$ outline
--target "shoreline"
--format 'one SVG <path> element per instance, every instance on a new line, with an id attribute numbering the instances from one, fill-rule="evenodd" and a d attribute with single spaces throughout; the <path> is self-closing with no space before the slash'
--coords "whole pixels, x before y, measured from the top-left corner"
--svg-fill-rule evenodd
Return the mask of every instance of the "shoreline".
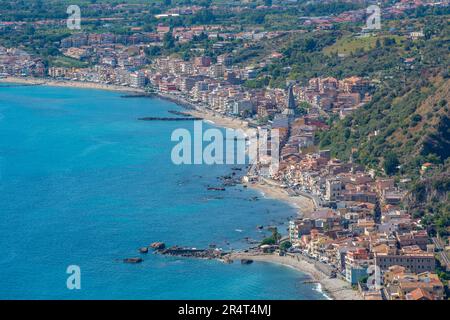
<path id="1" fill-rule="evenodd" d="M 0 78 L 0 83 L 11 83 L 33 85 L 42 85 L 56 87 L 76 88 L 87 89 L 93 89 L 111 91 L 130 93 L 145 93 L 145 90 L 142 89 L 116 85 L 110 84 L 106 84 L 90 82 L 75 81 L 65 80 L 57 80 L 38 78 L 9 77 Z"/>
<path id="2" fill-rule="evenodd" d="M 215 126 L 221 127 L 226 129 L 243 130 L 248 130 L 248 123 L 245 121 L 237 119 L 216 114 L 208 110 L 202 110 L 194 109 L 192 110 L 188 110 L 185 112 L 190 114 L 194 117 L 201 117 L 208 123 Z"/>
<path id="3" fill-rule="evenodd" d="M 204 118 L 202 120 L 212 125 L 228 129 L 241 130 L 246 130 L 250 128 L 247 121 L 221 115 L 209 110 L 200 110 L 193 103 L 175 95 L 156 93 L 154 98 L 157 98 L 170 101 L 185 108 L 185 113 L 189 114 L 194 117 Z M 37 78 L 10 77 L 0 78 L 0 83 L 13 83 L 33 85 L 42 85 L 58 87 L 104 90 L 111 91 L 129 93 L 146 93 L 143 89 L 127 87 L 109 84 L 64 80 L 57 80 Z M 275 185 L 261 182 L 247 184 L 248 187 L 258 191 L 265 197 L 272 199 L 281 201 L 297 209 L 298 217 L 314 210 L 315 206 L 309 198 L 300 195 L 296 196 L 290 196 L 285 189 Z"/>
<path id="4" fill-rule="evenodd" d="M 352 288 L 348 289 L 348 284 L 342 280 L 336 279 L 330 279 L 312 264 L 304 260 L 297 261 L 293 258 L 262 254 L 257 255 L 232 253 L 228 255 L 233 259 L 249 259 L 262 262 L 275 263 L 290 267 L 307 274 L 321 285 L 325 295 L 337 300 L 353 300 L 362 298 Z M 244 184 L 250 188 L 261 193 L 263 197 L 281 201 L 296 209 L 299 218 L 316 209 L 316 204 L 312 199 L 302 195 L 292 196 L 283 188 L 274 183 L 268 183 L 264 181 Z M 13 83 L 35 85 L 42 85 L 58 87 L 65 87 L 87 89 L 94 89 L 120 92 L 131 93 L 145 93 L 145 90 L 141 89 L 107 84 L 100 84 L 88 82 L 61 80 L 52 80 L 33 78 L 8 77 L 0 79 L 0 83 Z M 246 121 L 217 114 L 209 110 L 200 110 L 192 103 L 180 97 L 156 93 L 155 97 L 173 102 L 185 108 L 187 113 L 194 117 L 199 117 L 215 126 L 225 128 L 247 130 L 249 127 Z"/>
<path id="5" fill-rule="evenodd" d="M 259 262 L 269 263 L 281 265 L 292 268 L 307 275 L 315 282 L 320 284 L 322 293 L 327 297 L 333 300 L 361 300 L 362 298 L 358 292 L 351 287 L 348 283 L 343 280 L 336 278 L 331 279 L 312 264 L 299 255 L 298 258 L 286 255 L 287 256 L 279 256 L 275 254 L 265 254 L 259 253 L 255 254 L 247 253 L 231 253 L 226 256 L 226 259 L 236 260 L 247 259 Z"/>
<path id="6" fill-rule="evenodd" d="M 110 84 L 65 80 L 57 80 L 38 78 L 10 77 L 0 78 L 0 83 L 11 83 L 33 85 L 41 85 L 57 87 L 77 88 L 84 89 L 93 89 L 129 93 L 138 93 L 142 94 L 147 92 L 144 90 L 139 88 L 135 88 Z M 208 110 L 200 110 L 192 103 L 179 96 L 159 93 L 155 93 L 154 97 L 169 101 L 170 101 L 185 108 L 185 112 L 195 117 L 200 117 L 214 125 L 225 128 L 246 130 L 248 128 L 248 124 L 246 121 L 220 115 Z"/>
<path id="7" fill-rule="evenodd" d="M 314 203 L 308 198 L 300 195 L 294 196 L 290 196 L 286 190 L 280 186 L 272 185 L 262 182 L 248 183 L 247 186 L 250 188 L 256 190 L 261 193 L 264 198 L 268 198 L 281 201 L 289 205 L 297 210 L 297 218 L 300 218 L 312 212 L 315 208 Z"/>

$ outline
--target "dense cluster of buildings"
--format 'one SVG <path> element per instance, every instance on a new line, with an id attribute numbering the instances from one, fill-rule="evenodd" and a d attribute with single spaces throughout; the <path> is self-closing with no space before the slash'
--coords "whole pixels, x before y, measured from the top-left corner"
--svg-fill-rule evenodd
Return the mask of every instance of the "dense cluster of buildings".
<path id="1" fill-rule="evenodd" d="M 316 78 L 310 79 L 308 86 L 299 88 L 298 93 L 300 100 L 308 102 L 312 105 L 317 106 L 324 111 L 329 112 L 339 113 L 341 117 L 344 117 L 360 106 L 370 101 L 370 92 L 371 84 L 369 80 L 358 77 L 352 77 L 341 80 L 331 77 L 325 78 Z"/>
<path id="2" fill-rule="evenodd" d="M 315 196 L 319 205 L 316 210 L 300 219 L 292 220 L 289 226 L 289 237 L 292 244 L 300 253 L 330 266 L 351 284 L 359 287 L 363 294 L 368 299 L 444 299 L 444 285 L 436 275 L 435 247 L 426 231 L 422 226 L 419 219 L 415 218 L 400 206 L 406 193 L 397 187 L 393 179 L 375 178 L 353 163 L 345 163 L 330 157 L 329 151 L 316 151 L 287 158 L 276 178 L 291 186 L 292 190 L 299 190 Z"/>
<path id="3" fill-rule="evenodd" d="M 94 67 L 83 68 L 51 67 L 48 70 L 48 75 L 53 78 L 80 81 L 85 81 L 143 88 L 147 83 L 147 78 L 142 68 L 148 64 L 148 60 L 146 57 L 143 44 L 148 42 L 159 41 L 158 35 L 147 33 L 140 33 L 124 37 L 111 34 L 97 34 L 77 33 L 61 41 L 61 51 L 65 56 L 88 63 Z"/>
<path id="4" fill-rule="evenodd" d="M 188 27 L 179 27 L 171 28 L 160 23 L 154 32 L 136 32 L 131 35 L 117 35 L 110 33 L 76 33 L 62 40 L 60 44 L 60 50 L 62 54 L 70 58 L 84 62 L 95 67 L 85 68 L 75 68 L 55 67 L 49 68 L 48 73 L 49 77 L 73 80 L 101 82 L 109 84 L 128 85 L 143 87 L 149 83 L 162 92 L 169 92 L 175 89 L 186 94 L 186 88 L 190 90 L 191 83 L 196 83 L 200 79 L 205 80 L 211 89 L 217 85 L 227 84 L 237 86 L 247 79 L 254 79 L 257 75 L 257 71 L 249 68 L 240 69 L 232 67 L 232 57 L 228 55 L 218 56 L 217 63 L 213 64 L 210 57 L 197 57 L 192 61 L 185 61 L 175 58 L 164 58 L 156 59 L 149 68 L 149 62 L 144 51 L 149 45 L 157 47 L 162 45 L 162 40 L 167 33 L 171 32 L 175 40 L 179 42 L 191 41 L 194 37 L 203 35 L 212 38 L 234 39 L 240 38 L 252 41 L 256 39 L 275 37 L 280 34 L 276 32 L 236 32 L 233 27 L 226 27 L 214 25 L 204 25 Z M 228 42 L 224 40 L 214 43 L 214 49 L 220 49 Z M 142 73 L 146 77 L 145 81 L 136 83 L 134 77 L 142 78 Z M 196 101 L 200 99 L 202 92 L 197 94 Z M 165 76 L 161 78 L 158 73 Z"/>
<path id="5" fill-rule="evenodd" d="M 62 49 L 75 48 L 91 48 L 106 47 L 116 45 L 121 45 L 125 46 L 130 45 L 144 44 L 156 42 L 161 41 L 159 33 L 145 32 L 138 32 L 131 35 L 119 35 L 111 33 L 77 33 L 65 38 L 61 41 L 60 45 Z"/>
<path id="6" fill-rule="evenodd" d="M 273 126 L 279 122 L 285 125 L 286 138 L 282 141 L 280 151 L 280 164 L 277 171 L 266 176 L 259 175 L 259 179 L 276 181 L 292 194 L 301 194 L 312 199 L 317 209 L 289 222 L 289 239 L 293 246 L 292 254 L 304 255 L 333 270 L 334 274 L 340 276 L 351 284 L 358 287 L 365 299 L 441 300 L 445 297 L 444 285 L 436 274 L 435 246 L 427 231 L 421 224 L 420 218 L 415 218 L 401 206 L 407 194 L 394 179 L 377 177 L 373 171 L 366 172 L 363 167 L 350 161 L 346 162 L 332 157 L 329 150 L 320 150 L 314 144 L 314 133 L 319 130 L 328 130 L 328 126 L 320 120 L 314 112 L 298 117 L 289 116 L 289 112 L 283 112 L 273 120 Z M 320 95 L 331 88 L 334 97 L 342 92 L 365 95 L 369 85 L 365 80 L 351 77 L 340 81 L 332 78 L 311 79 L 308 86 L 298 88 L 298 99 L 307 101 L 322 111 L 334 112 L 335 104 L 330 109 L 313 100 L 315 95 Z M 288 92 L 287 105 L 289 111 L 295 107 L 294 91 L 295 87 L 291 86 Z M 276 121 L 281 118 L 287 121 Z"/>
<path id="7" fill-rule="evenodd" d="M 49 68 L 48 73 L 49 76 L 56 79 L 63 79 L 67 80 L 88 82 L 128 86 L 136 88 L 142 88 L 146 85 L 147 79 L 144 72 L 137 70 L 119 67 L 117 68 L 105 65 L 98 65 L 91 68 L 76 68 L 54 67 Z"/>
<path id="8" fill-rule="evenodd" d="M 168 95 L 223 115 L 244 118 L 251 124 L 278 130 L 280 139 L 280 162 L 278 171 L 262 170 L 263 164 L 257 163 L 252 179 L 270 179 L 285 187 L 293 194 L 306 195 L 314 201 L 316 210 L 289 222 L 289 237 L 295 253 L 305 255 L 331 267 L 352 285 L 358 286 L 367 299 L 441 300 L 445 297 L 444 285 L 436 275 L 435 248 L 421 222 L 401 207 L 406 193 L 393 179 L 377 177 L 351 161 L 345 162 L 332 157 L 329 150 L 319 150 L 315 144 L 316 132 L 330 129 L 323 119 L 335 113 L 342 118 L 371 100 L 373 85 L 369 79 L 354 77 L 339 79 L 328 77 L 311 78 L 306 84 L 291 83 L 286 90 L 266 87 L 254 89 L 243 86 L 244 81 L 258 78 L 258 68 L 235 65 L 232 54 L 223 54 L 214 59 L 200 54 L 188 61 L 173 57 L 161 57 L 149 62 L 144 51 L 148 45 L 159 46 L 167 33 L 171 32 L 176 42 L 188 42 L 199 36 L 220 40 L 213 44 L 217 48 L 234 39 L 256 41 L 278 37 L 285 33 L 280 31 L 242 30 L 232 26 L 206 25 L 171 28 L 163 22 L 165 17 L 197 13 L 201 7 L 191 6 L 175 8 L 157 16 L 161 21 L 154 32 L 144 32 L 138 27 L 132 35 L 117 35 L 110 33 L 78 33 L 64 39 L 60 43 L 61 54 L 92 66 L 84 68 L 50 67 L 47 71 L 42 61 L 19 49 L 0 48 L 0 74 L 7 75 L 44 77 L 47 73 L 51 78 L 148 88 L 162 95 Z M 316 25 L 318 29 L 332 29 L 334 23 L 362 20 L 366 10 L 355 10 L 335 16 L 303 19 L 303 25 Z M 384 14 L 399 14 L 413 5 L 406 1 L 388 9 Z M 268 61 L 281 58 L 282 54 L 273 51 L 267 56 Z M 423 33 L 415 32 L 410 37 L 423 37 Z M 110 9 L 119 10 L 126 8 L 118 6 Z M 229 10 L 244 10 L 238 6 Z M 306 111 L 297 107 L 306 105 Z"/>
<path id="9" fill-rule="evenodd" d="M 0 76 L 14 75 L 15 76 L 33 76 L 40 77 L 44 76 L 46 70 L 44 65 L 41 59 L 35 58 L 26 52 L 22 50 L 15 48 L 6 48 L 0 46 Z"/>
<path id="10" fill-rule="evenodd" d="M 225 66 L 226 55 L 214 64 L 208 57 L 199 57 L 192 61 L 186 61 L 164 58 L 157 61 L 150 75 L 151 82 L 160 92 L 181 95 L 186 99 L 223 114 L 246 117 L 249 121 L 271 115 L 266 127 L 280 130 L 280 165 L 276 173 L 261 169 L 261 163 L 255 173 L 256 179 L 271 179 L 277 181 L 291 192 L 306 194 L 314 200 L 317 210 L 299 219 L 290 222 L 290 241 L 299 252 L 330 266 L 351 284 L 359 287 L 366 299 L 444 299 L 444 285 L 436 275 L 435 249 L 427 232 L 422 226 L 419 219 L 414 218 L 401 207 L 406 193 L 393 179 L 376 177 L 374 172 L 366 172 L 363 167 L 352 162 L 345 162 L 332 158 L 329 150 L 318 150 L 314 145 L 315 131 L 329 129 L 319 115 L 334 113 L 344 116 L 370 100 L 371 83 L 366 79 L 354 77 L 339 80 L 334 78 L 315 78 L 310 80 L 306 86 L 292 84 L 287 91 L 272 89 L 245 89 L 238 84 L 251 76 L 250 70 L 236 68 L 231 65 Z M 295 110 L 298 104 L 303 101 L 310 105 L 306 114 L 299 116 Z M 389 276 L 393 270 L 404 270 L 394 276 Z"/>
<path id="11" fill-rule="evenodd" d="M 217 58 L 217 63 L 213 63 L 209 57 L 201 56 L 189 61 L 171 58 L 163 58 L 157 59 L 150 73 L 150 83 L 158 90 L 163 93 L 180 95 L 194 103 L 202 105 L 222 114 L 241 116 L 266 116 L 268 112 L 274 113 L 278 112 L 277 103 L 285 97 L 285 92 L 281 90 L 263 89 L 245 89 L 241 84 L 246 80 L 255 78 L 257 74 L 254 69 L 250 68 L 233 66 L 233 58 L 225 53 Z"/>
<path id="12" fill-rule="evenodd" d="M 137 69 L 142 67 L 147 64 L 147 61 L 142 44 L 154 41 L 159 41 L 158 35 L 154 35 L 149 33 L 140 33 L 129 36 L 118 36 L 111 34 L 92 34 L 78 33 L 66 38 L 61 41 L 61 51 L 64 55 L 77 60 L 88 62 L 95 65 L 99 65 L 108 66 L 112 68 L 120 67 L 121 68 L 133 68 Z"/>
<path id="13" fill-rule="evenodd" d="M 225 54 L 218 57 L 217 62 L 213 64 L 209 57 L 199 56 L 190 61 L 174 58 L 160 58 L 156 60 L 148 74 L 150 82 L 156 89 L 163 93 L 169 93 L 182 95 L 193 102 L 200 103 L 217 112 L 230 115 L 251 116 L 261 119 L 267 118 L 276 119 L 278 113 L 296 113 L 295 107 L 290 107 L 284 102 L 288 99 L 286 90 L 272 88 L 252 89 L 246 88 L 241 85 L 244 81 L 256 78 L 258 74 L 257 70 L 249 67 L 242 67 L 234 66 L 232 56 Z M 370 100 L 369 92 L 370 84 L 368 80 L 356 77 L 352 77 L 339 81 L 333 78 L 319 78 L 311 79 L 310 84 L 304 87 L 296 84 L 291 85 L 295 100 L 307 102 L 310 106 L 309 115 L 318 117 L 320 111 L 327 112 L 339 112 L 344 115 Z"/>
<path id="14" fill-rule="evenodd" d="M 109 33 L 76 33 L 62 40 L 59 48 L 65 56 L 88 63 L 94 67 L 80 68 L 51 67 L 48 71 L 49 77 L 83 81 L 88 81 L 136 87 L 143 87 L 148 84 L 161 93 L 181 95 L 192 102 L 206 106 L 220 113 L 238 116 L 250 116 L 262 119 L 272 119 L 285 109 L 286 91 L 278 89 L 246 89 L 241 85 L 245 81 L 257 78 L 259 66 L 245 67 L 234 65 L 232 54 L 220 54 L 214 62 L 209 56 L 198 56 L 189 61 L 173 57 L 156 58 L 151 64 L 146 57 L 145 48 L 150 44 L 158 46 L 166 33 L 171 32 L 177 41 L 190 41 L 192 37 L 204 34 L 210 37 L 220 37 L 227 38 L 223 32 L 229 32 L 229 37 L 245 39 L 249 41 L 256 41 L 261 37 L 278 37 L 280 32 L 234 32 L 232 27 L 202 25 L 198 26 L 170 28 L 160 24 L 154 32 L 137 32 L 131 35 L 117 35 Z M 311 107 L 309 111 L 310 117 L 314 114 L 318 116 L 321 112 L 337 112 L 344 116 L 370 99 L 369 92 L 371 83 L 366 79 L 354 77 L 348 79 L 320 78 L 310 79 L 308 86 L 293 85 L 293 91 L 297 100 L 307 102 Z M 280 59 L 282 55 L 273 51 L 261 64 L 265 65 L 274 59 Z M 213 45 L 219 45 L 223 42 L 219 41 Z"/>

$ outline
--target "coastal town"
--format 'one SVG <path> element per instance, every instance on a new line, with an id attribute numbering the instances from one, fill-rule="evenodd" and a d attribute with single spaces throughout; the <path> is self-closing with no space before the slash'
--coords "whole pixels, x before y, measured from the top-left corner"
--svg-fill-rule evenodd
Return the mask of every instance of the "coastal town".
<path id="1" fill-rule="evenodd" d="M 332 119 L 343 120 L 371 101 L 380 81 L 368 76 L 316 76 L 303 81 L 286 78 L 286 88 L 247 85 L 261 78 L 270 66 L 284 57 L 275 47 L 263 57 L 249 64 L 236 62 L 237 51 L 230 42 L 238 40 L 244 48 L 254 46 L 262 41 L 275 40 L 290 34 L 334 29 L 338 23 L 363 21 L 365 9 L 355 10 L 327 17 L 306 18 L 301 21 L 308 29 L 278 31 L 248 30 L 229 25 L 223 26 L 212 24 L 172 27 L 164 23 L 165 18 L 196 14 L 202 8 L 194 5 L 177 7 L 159 14 L 157 28 L 149 33 L 135 26 L 131 35 L 116 35 L 112 33 L 76 32 L 58 42 L 58 49 L 62 56 L 79 63 L 83 66 L 47 66 L 42 59 L 19 48 L 0 47 L 0 78 L 5 81 L 16 79 L 31 83 L 49 83 L 67 85 L 85 84 L 94 87 L 108 86 L 166 98 L 188 107 L 186 112 L 236 121 L 241 128 L 261 128 L 278 131 L 280 139 L 278 170 L 271 172 L 263 162 L 256 163 L 243 179 L 243 185 L 276 189 L 285 194 L 285 200 L 300 199 L 309 203 L 310 210 L 298 210 L 298 216 L 291 220 L 286 235 L 282 237 L 277 231 L 258 246 L 242 252 L 230 253 L 229 260 L 235 259 L 271 261 L 274 255 L 276 261 L 289 265 L 303 262 L 311 266 L 321 276 L 315 278 L 325 282 L 336 279 L 348 290 L 353 290 L 357 298 L 368 300 L 443 300 L 448 298 L 449 282 L 438 275 L 450 273 L 450 255 L 449 236 L 443 237 L 432 228 L 424 225 L 420 216 L 408 210 L 405 204 L 409 196 L 408 187 L 411 180 L 391 177 L 385 172 L 367 168 L 352 159 L 337 159 L 329 149 L 321 148 L 317 142 L 318 134 L 329 131 Z M 210 50 L 221 52 L 213 57 L 197 47 L 193 57 L 169 56 L 149 56 L 149 50 L 157 50 L 169 42 L 188 43 L 202 38 L 215 40 Z M 382 11 L 385 16 L 401 15 L 403 11 L 420 5 L 439 6 L 444 4 L 402 1 Z M 415 41 L 424 37 L 423 31 L 404 28 L 392 31 L 396 35 Z M 421 176 L 426 177 L 435 164 L 426 161 L 419 168 Z M 404 69 L 414 68 L 415 60 L 405 55 L 401 63 Z M 361 30 L 357 37 L 370 37 L 371 30 Z M 338 296 L 340 288 L 328 288 L 329 294 Z M 0 23 L 0 28 L 11 27 L 8 23 Z M 61 24 L 57 19 L 48 23 Z M 230 10 L 245 10 L 239 6 Z M 372 138 L 376 138 L 378 133 L 374 131 Z M 14 28 L 22 28 L 17 22 Z M 39 21 L 34 27 L 39 28 Z"/>

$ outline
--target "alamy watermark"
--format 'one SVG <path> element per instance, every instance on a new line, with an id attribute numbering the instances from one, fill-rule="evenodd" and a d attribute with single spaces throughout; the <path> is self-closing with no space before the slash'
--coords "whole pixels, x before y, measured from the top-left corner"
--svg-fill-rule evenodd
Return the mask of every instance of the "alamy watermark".
<path id="1" fill-rule="evenodd" d="M 279 130 L 275 129 L 270 130 L 261 128 L 239 129 L 225 129 L 225 137 L 222 130 L 211 128 L 203 131 L 202 121 L 194 121 L 193 136 L 189 130 L 183 128 L 179 128 L 173 131 L 171 137 L 171 141 L 178 142 L 172 149 L 171 156 L 172 162 L 177 165 L 203 164 L 212 165 L 220 164 L 235 165 L 242 165 L 246 164 L 259 165 L 261 170 L 266 170 L 268 174 L 273 174 L 278 171 L 279 163 Z"/>
<path id="2" fill-rule="evenodd" d="M 69 5 L 66 12 L 69 16 L 67 19 L 67 28 L 71 30 L 80 30 L 81 28 L 81 10 L 79 6 L 77 5 Z"/>
<path id="3" fill-rule="evenodd" d="M 379 290 L 381 287 L 381 269 L 376 265 L 370 265 L 367 270 L 367 274 L 369 275 L 367 281 L 367 287 L 371 290 Z"/>
<path id="4" fill-rule="evenodd" d="M 77 265 L 70 265 L 69 267 L 68 265 L 66 272 L 69 276 L 67 279 L 66 283 L 67 289 L 72 290 L 80 290 L 81 288 L 81 268 Z"/>
<path id="5" fill-rule="evenodd" d="M 366 9 L 366 14 L 367 12 L 368 16 L 366 20 L 366 28 L 364 29 L 371 30 L 380 30 L 381 28 L 381 10 L 379 6 L 377 5 L 371 5 Z"/>

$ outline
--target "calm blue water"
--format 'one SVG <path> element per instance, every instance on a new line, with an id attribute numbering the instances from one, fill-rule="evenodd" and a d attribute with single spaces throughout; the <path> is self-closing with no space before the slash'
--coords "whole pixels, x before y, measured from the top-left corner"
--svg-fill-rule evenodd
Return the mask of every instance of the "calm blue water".
<path id="1" fill-rule="evenodd" d="M 129 265 L 120 262 L 123 258 L 139 256 L 136 249 L 156 241 L 188 246 L 205 247 L 212 242 L 225 249 L 245 246 L 244 236 L 259 240 L 265 235 L 256 230 L 257 225 L 277 224 L 296 213 L 288 205 L 271 200 L 248 201 L 258 193 L 238 186 L 219 192 L 206 191 L 206 185 L 218 185 L 217 177 L 231 172 L 230 167 L 201 165 L 175 166 L 170 159 L 171 150 L 175 143 L 170 141 L 172 131 L 181 126 L 192 130 L 193 122 L 146 122 L 135 120 L 143 116 L 169 116 L 168 110 L 179 110 L 179 106 L 157 99 L 123 99 L 120 93 L 66 88 L 6 86 L 0 84 L 0 299 L 294 299 L 324 299 L 313 284 L 302 284 L 306 276 L 285 267 L 263 263 L 225 265 L 220 262 L 145 255 L 143 264 Z M 77 264 L 81 269 L 81 290 L 67 290 L 66 285 L 66 267 Z"/>

